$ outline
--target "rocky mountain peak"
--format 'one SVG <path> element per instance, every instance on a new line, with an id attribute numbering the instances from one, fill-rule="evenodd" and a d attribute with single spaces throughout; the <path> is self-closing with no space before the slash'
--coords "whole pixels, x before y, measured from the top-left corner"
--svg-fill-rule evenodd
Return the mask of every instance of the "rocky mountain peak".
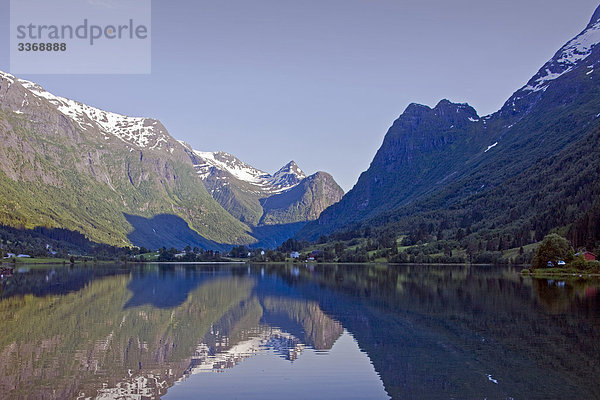
<path id="1" fill-rule="evenodd" d="M 420 104 L 416 103 L 412 103 L 408 105 L 403 114 L 404 115 L 417 117 L 422 115 L 431 110 L 431 108 L 425 105 Z"/>
<path id="2" fill-rule="evenodd" d="M 301 182 L 306 176 L 304 172 L 300 169 L 296 163 L 292 160 L 276 172 L 269 180 L 270 184 L 278 190 L 284 190 L 288 188 L 295 186 Z"/>
<path id="3" fill-rule="evenodd" d="M 281 175 L 290 174 L 294 175 L 297 177 L 301 179 L 305 178 L 306 176 L 296 163 L 292 160 L 284 166 L 277 171 L 273 176 L 274 177 L 283 176 Z"/>
<path id="4" fill-rule="evenodd" d="M 450 122 L 459 122 L 459 120 L 464 119 L 479 120 L 479 117 L 475 109 L 466 103 L 454 103 L 446 99 L 443 99 L 437 104 L 433 110 L 436 114 Z"/>
<path id="5" fill-rule="evenodd" d="M 588 143 L 597 141 L 598 117 L 598 74 L 600 67 L 600 7 L 598 7 L 587 27 L 557 51 L 522 88 L 515 92 L 498 112 L 480 119 L 474 109 L 466 104 L 454 104 L 444 99 L 433 108 L 417 104 L 410 104 L 404 113 L 393 123 L 369 168 L 341 201 L 324 211 L 317 222 L 308 224 L 297 237 L 315 239 L 322 235 L 337 231 L 356 229 L 357 221 L 372 221 L 385 226 L 390 219 L 395 230 L 401 220 L 409 226 L 416 220 L 409 212 L 424 216 L 423 220 L 440 218 L 437 212 L 461 203 L 468 208 L 472 199 L 484 192 L 490 193 L 490 197 L 479 204 L 489 205 L 489 213 L 481 213 L 479 206 L 466 213 L 480 213 L 482 221 L 490 219 L 490 214 L 499 212 L 498 198 L 506 199 L 505 194 L 514 189 L 513 199 L 526 198 L 521 193 L 531 190 L 532 206 L 539 199 L 544 180 L 559 176 L 572 181 L 579 167 L 566 171 L 562 162 L 556 161 L 556 170 L 541 164 L 540 160 L 557 160 L 561 154 L 568 160 L 578 160 L 578 156 L 574 156 L 577 141 L 582 141 L 586 156 Z M 530 189 L 534 180 L 530 176 L 544 176 L 538 189 Z M 503 221 L 513 229 L 516 216 Z M 522 184 L 517 190 L 514 181 L 515 177 L 520 177 Z M 556 205 L 561 211 L 567 208 L 557 200 Z M 564 221 L 572 224 L 573 218 L 566 217 Z M 445 215 L 459 215 L 453 211 Z M 565 186 L 561 181 L 556 187 Z M 547 210 L 545 205 L 538 210 Z"/>
<path id="6" fill-rule="evenodd" d="M 306 177 L 304 173 L 293 160 L 288 163 L 272 175 L 258 169 L 242 161 L 230 154 L 222 151 L 216 152 L 204 152 L 196 150 L 191 150 L 189 154 L 195 167 L 199 177 L 206 182 L 208 180 L 218 179 L 225 185 L 227 180 L 223 173 L 245 183 L 250 185 L 252 191 L 268 194 L 276 193 L 288 190 L 297 185 Z"/>
<path id="7" fill-rule="evenodd" d="M 385 138 L 406 138 L 411 137 L 413 133 L 420 132 L 418 137 L 427 136 L 431 136 L 432 132 L 436 131 L 441 132 L 451 131 L 456 129 L 465 127 L 474 122 L 478 122 L 480 119 L 475 109 L 466 103 L 453 103 L 445 99 L 439 102 L 434 108 L 414 103 L 410 104 L 403 113 L 393 124 Z"/>
<path id="8" fill-rule="evenodd" d="M 295 234 L 305 222 L 316 219 L 324 209 L 340 200 L 343 195 L 343 191 L 331 176 L 323 171 L 307 177 L 293 159 L 272 175 L 257 169 L 243 162 L 232 155 L 224 152 L 203 152 L 190 150 L 188 145 L 188 151 L 198 175 L 213 198 L 235 217 L 252 227 L 255 235 L 271 245 L 275 245 Z M 261 232 L 268 233 L 265 237 Z"/>

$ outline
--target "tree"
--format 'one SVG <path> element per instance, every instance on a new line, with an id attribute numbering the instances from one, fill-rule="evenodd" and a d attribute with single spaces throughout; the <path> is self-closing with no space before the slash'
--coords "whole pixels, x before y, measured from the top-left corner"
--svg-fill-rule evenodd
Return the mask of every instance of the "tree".
<path id="1" fill-rule="evenodd" d="M 238 245 L 240 246 L 233 247 L 229 253 L 231 257 L 238 258 L 246 258 L 249 251 L 249 249 L 242 245 Z"/>
<path id="2" fill-rule="evenodd" d="M 335 251 L 336 255 L 338 258 L 342 256 L 343 252 L 344 252 L 345 246 L 342 242 L 336 242 L 334 246 Z"/>
<path id="3" fill-rule="evenodd" d="M 549 261 L 555 265 L 557 265 L 559 260 L 563 260 L 566 259 L 571 248 L 569 241 L 560 235 L 552 233 L 544 237 L 543 241 L 537 250 L 532 263 L 532 267 L 533 269 L 545 267 Z"/>

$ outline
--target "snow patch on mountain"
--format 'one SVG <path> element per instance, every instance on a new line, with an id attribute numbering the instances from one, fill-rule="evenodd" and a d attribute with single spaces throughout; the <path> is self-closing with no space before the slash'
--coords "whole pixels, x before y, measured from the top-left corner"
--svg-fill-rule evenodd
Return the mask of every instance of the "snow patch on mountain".
<path id="1" fill-rule="evenodd" d="M 211 173 L 210 168 L 214 167 L 220 170 L 228 172 L 236 178 L 242 181 L 258 185 L 262 185 L 266 179 L 267 179 L 271 176 L 267 173 L 259 170 L 241 161 L 234 156 L 224 152 L 206 152 L 195 150 L 193 150 L 194 154 L 205 163 L 195 165 L 201 178 L 206 179 Z"/>
<path id="2" fill-rule="evenodd" d="M 109 134 L 129 144 L 135 145 L 141 148 L 158 149 L 166 148 L 168 143 L 168 134 L 165 128 L 156 120 L 140 117 L 130 117 L 106 111 L 65 98 L 51 94 L 39 85 L 29 81 L 17 79 L 20 84 L 32 94 L 49 102 L 56 107 L 58 111 L 76 123 L 82 129 L 96 128 L 105 134 Z M 8 79 L 4 73 L 1 75 Z"/>
<path id="3" fill-rule="evenodd" d="M 585 59 L 591 54 L 593 47 L 600 43 L 600 21 L 596 21 L 580 34 L 570 41 L 557 52 L 555 56 L 542 67 L 542 68 L 522 90 L 525 91 L 536 92 L 546 90 L 550 82 L 569 72 L 580 62 Z"/>
<path id="4" fill-rule="evenodd" d="M 277 191 L 281 191 L 286 190 L 297 185 L 303 179 L 307 177 L 302 170 L 298 166 L 293 160 L 275 173 L 269 180 L 269 184 Z"/>
<path id="5" fill-rule="evenodd" d="M 5 80 L 9 82 L 9 84 L 13 84 L 15 79 L 16 79 L 15 77 L 9 74 L 2 71 L 0 71 L 0 78 L 1 76 L 2 80 Z"/>
<path id="6" fill-rule="evenodd" d="M 498 142 L 496 142 L 493 144 L 488 146 L 488 148 L 483 152 L 486 153 L 493 148 L 498 145 Z"/>

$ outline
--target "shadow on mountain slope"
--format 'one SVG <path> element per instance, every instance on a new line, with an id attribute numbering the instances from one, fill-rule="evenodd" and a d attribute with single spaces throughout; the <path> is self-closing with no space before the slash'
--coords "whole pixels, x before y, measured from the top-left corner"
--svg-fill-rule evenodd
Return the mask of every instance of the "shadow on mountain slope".
<path id="1" fill-rule="evenodd" d="M 134 230 L 130 233 L 127 236 L 133 245 L 153 249 L 157 249 L 162 247 L 182 249 L 187 246 L 197 246 L 202 249 L 209 250 L 226 250 L 230 248 L 230 245 L 214 242 L 203 237 L 189 227 L 188 223 L 179 216 L 166 214 L 162 214 L 149 218 L 124 213 L 125 218 L 133 226 Z"/>
<path id="2" fill-rule="evenodd" d="M 268 225 L 257 226 L 252 228 L 252 236 L 256 238 L 258 242 L 249 246 L 253 248 L 274 248 L 282 244 L 283 242 L 292 237 L 306 224 L 306 220 L 302 222 L 299 222 L 286 224 Z"/>

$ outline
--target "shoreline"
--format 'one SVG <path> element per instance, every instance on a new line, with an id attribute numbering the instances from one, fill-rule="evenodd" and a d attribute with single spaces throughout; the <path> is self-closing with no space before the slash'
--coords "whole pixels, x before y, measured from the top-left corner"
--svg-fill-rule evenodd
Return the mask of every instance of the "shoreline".
<path id="1" fill-rule="evenodd" d="M 460 263 L 453 264 L 447 263 L 398 263 L 376 262 L 351 263 L 345 262 L 294 262 L 290 261 L 282 262 L 269 262 L 237 260 L 207 261 L 189 261 L 185 262 L 169 261 L 146 261 L 142 262 L 138 261 L 102 260 L 87 261 L 77 260 L 73 264 L 67 259 L 42 259 L 31 258 L 27 259 L 18 259 L 16 262 L 4 260 L 0 262 L 0 268 L 8 269 L 20 267 L 69 266 L 87 266 L 114 265 L 122 267 L 140 265 L 209 265 L 214 264 L 229 265 L 242 265 L 249 264 L 272 265 L 307 266 L 346 265 L 383 266 L 391 266 L 395 267 L 404 266 L 435 266 L 452 267 L 459 266 L 515 268 L 524 267 L 519 273 L 522 276 L 528 276 L 535 278 L 572 277 L 579 278 L 596 277 L 600 277 L 600 272 L 589 272 L 573 270 L 551 271 L 545 269 L 537 272 L 529 270 L 526 265 L 518 264 L 496 264 L 476 263 L 478 264 Z"/>

